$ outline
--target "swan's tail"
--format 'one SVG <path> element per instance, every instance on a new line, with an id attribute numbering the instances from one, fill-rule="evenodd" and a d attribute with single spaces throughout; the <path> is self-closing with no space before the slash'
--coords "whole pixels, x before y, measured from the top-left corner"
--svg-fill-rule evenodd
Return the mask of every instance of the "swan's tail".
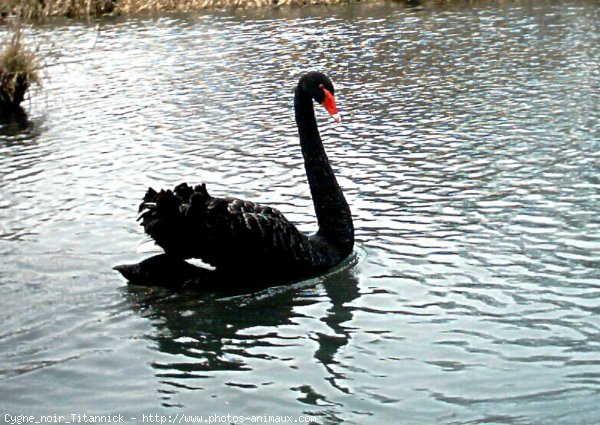
<path id="1" fill-rule="evenodd" d="M 192 188 L 183 182 L 172 190 L 162 190 L 158 192 L 152 188 L 148 189 L 139 208 L 141 224 L 146 232 L 167 254 L 181 258 L 191 258 L 196 256 L 194 252 L 195 247 L 201 246 L 206 227 L 205 221 L 207 206 L 211 198 L 204 184 Z"/>
<path id="2" fill-rule="evenodd" d="M 144 260 L 136 264 L 128 264 L 112 267 L 121 273 L 130 283 L 145 286 L 161 286 L 175 289 L 192 288 L 206 289 L 207 286 L 211 285 L 213 277 L 213 272 L 190 264 L 183 260 L 175 258 L 165 254 L 160 254 Z"/>

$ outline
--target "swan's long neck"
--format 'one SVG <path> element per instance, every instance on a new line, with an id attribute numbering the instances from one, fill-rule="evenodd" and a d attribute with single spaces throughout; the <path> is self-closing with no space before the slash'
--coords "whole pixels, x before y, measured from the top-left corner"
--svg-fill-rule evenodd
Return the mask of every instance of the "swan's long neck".
<path id="1" fill-rule="evenodd" d="M 310 188 L 319 227 L 317 235 L 344 251 L 348 253 L 352 250 L 354 238 L 354 229 L 350 209 L 341 189 L 338 184 L 324 149 L 317 126 L 312 98 L 306 94 L 298 87 L 295 93 L 294 103 L 295 115 L 307 177 Z"/>

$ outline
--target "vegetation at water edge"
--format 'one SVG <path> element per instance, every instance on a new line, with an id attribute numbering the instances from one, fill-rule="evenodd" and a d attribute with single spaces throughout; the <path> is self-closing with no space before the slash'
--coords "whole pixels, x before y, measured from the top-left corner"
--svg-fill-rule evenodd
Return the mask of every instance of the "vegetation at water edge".
<path id="1" fill-rule="evenodd" d="M 5 113 L 18 108 L 25 97 L 25 93 L 33 83 L 40 85 L 41 83 L 39 72 L 41 64 L 36 53 L 25 45 L 23 31 L 20 25 L 16 25 L 5 37 L 0 48 L 0 113 Z"/>

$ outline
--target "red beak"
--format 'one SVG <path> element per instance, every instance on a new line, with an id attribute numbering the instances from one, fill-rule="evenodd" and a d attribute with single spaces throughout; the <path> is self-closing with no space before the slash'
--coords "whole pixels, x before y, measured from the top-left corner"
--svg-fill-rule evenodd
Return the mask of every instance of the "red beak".
<path id="1" fill-rule="evenodd" d="M 326 88 L 322 88 L 325 95 L 325 99 L 323 100 L 322 105 L 337 123 L 341 122 L 341 117 L 337 109 L 335 102 L 334 96 Z"/>

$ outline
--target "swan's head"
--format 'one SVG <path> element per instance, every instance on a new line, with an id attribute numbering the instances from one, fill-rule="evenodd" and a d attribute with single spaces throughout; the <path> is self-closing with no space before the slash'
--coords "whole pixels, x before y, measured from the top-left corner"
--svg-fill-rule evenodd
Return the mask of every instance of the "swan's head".
<path id="1" fill-rule="evenodd" d="M 323 106 L 336 122 L 341 122 L 341 116 L 336 107 L 334 95 L 335 91 L 332 82 L 325 74 L 318 72 L 309 72 L 300 79 L 298 86 L 316 101 Z"/>

